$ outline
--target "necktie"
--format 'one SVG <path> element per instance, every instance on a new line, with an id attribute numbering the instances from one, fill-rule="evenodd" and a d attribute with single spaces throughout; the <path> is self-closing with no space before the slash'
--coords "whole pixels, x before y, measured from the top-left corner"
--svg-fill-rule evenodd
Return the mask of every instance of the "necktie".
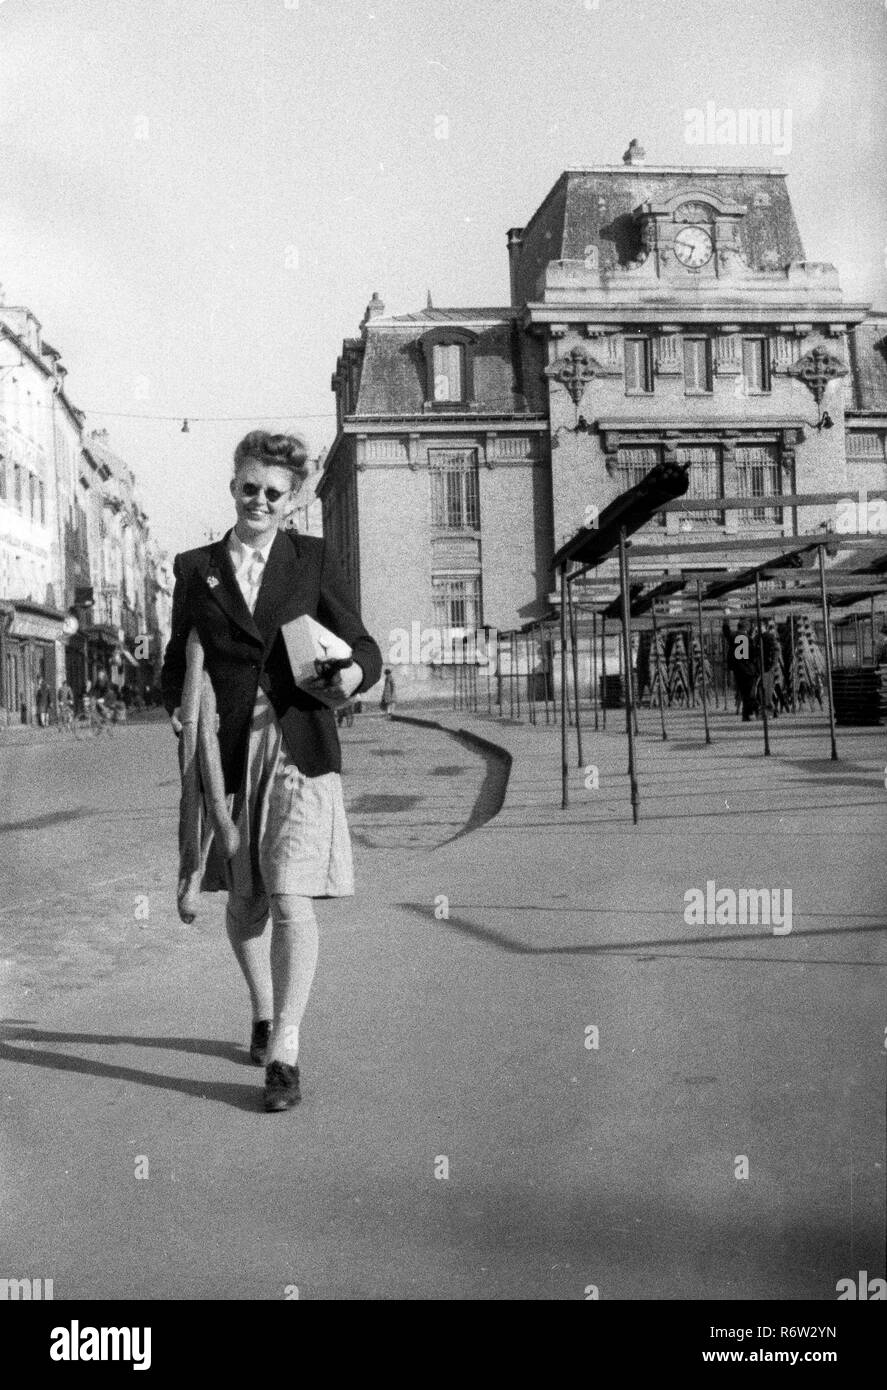
<path id="1" fill-rule="evenodd" d="M 247 581 L 250 593 L 249 603 L 250 611 L 254 612 L 262 580 L 265 563 L 261 550 L 254 550 L 247 571 Z"/>

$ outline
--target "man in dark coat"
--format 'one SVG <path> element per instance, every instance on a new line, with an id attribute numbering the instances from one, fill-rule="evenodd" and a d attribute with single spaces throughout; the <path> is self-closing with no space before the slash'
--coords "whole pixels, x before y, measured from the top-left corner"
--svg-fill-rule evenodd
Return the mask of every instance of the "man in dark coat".
<path id="1" fill-rule="evenodd" d="M 729 620 L 725 619 L 722 630 L 727 649 L 728 666 L 733 675 L 740 698 L 743 722 L 749 722 L 758 709 L 755 691 L 757 680 L 757 667 L 752 655 L 752 640 L 744 620 L 739 620 L 735 632 L 731 628 Z"/>

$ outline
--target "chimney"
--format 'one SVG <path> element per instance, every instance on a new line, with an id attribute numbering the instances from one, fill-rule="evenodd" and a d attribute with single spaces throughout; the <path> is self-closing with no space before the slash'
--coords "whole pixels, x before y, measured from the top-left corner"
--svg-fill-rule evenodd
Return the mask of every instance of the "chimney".
<path id="1" fill-rule="evenodd" d="M 623 156 L 623 163 L 629 166 L 643 166 L 646 161 L 646 152 L 635 137 L 630 142 L 629 146 Z"/>
<path id="2" fill-rule="evenodd" d="M 368 322 L 384 314 L 385 306 L 375 290 L 367 306 L 364 317 L 360 325 L 361 329 L 365 328 Z"/>
<path id="3" fill-rule="evenodd" d="M 512 307 L 517 306 L 517 272 L 524 232 L 524 228 L 510 228 L 507 233 L 507 243 L 509 259 L 510 285 L 510 298 Z"/>

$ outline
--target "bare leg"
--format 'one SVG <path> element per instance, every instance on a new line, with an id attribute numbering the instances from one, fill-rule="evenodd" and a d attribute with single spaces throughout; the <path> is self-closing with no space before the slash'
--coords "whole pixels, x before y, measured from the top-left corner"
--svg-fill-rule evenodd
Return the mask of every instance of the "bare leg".
<path id="1" fill-rule="evenodd" d="M 314 978 L 318 953 L 318 934 L 312 899 L 303 895 L 274 893 L 271 897 L 272 930 L 270 959 L 273 984 L 274 1028 L 268 1054 L 268 1062 L 277 1061 L 293 1066 L 297 1061 L 299 1046 L 299 1029 Z"/>

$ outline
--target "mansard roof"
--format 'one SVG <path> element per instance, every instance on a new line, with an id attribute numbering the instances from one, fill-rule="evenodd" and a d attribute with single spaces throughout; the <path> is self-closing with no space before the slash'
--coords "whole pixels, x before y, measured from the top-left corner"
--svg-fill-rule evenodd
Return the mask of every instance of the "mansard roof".
<path id="1" fill-rule="evenodd" d="M 542 342 L 524 332 L 511 310 L 462 309 L 426 309 L 415 313 L 374 320 L 367 326 L 357 405 L 353 413 L 358 416 L 423 416 L 428 395 L 423 340 L 436 327 L 471 322 L 474 396 L 478 414 L 505 414 L 544 411 Z"/>
<path id="2" fill-rule="evenodd" d="M 493 322 L 507 320 L 517 312 L 513 307 L 488 307 L 444 308 L 431 307 L 415 312 L 390 317 L 386 322 L 399 323 L 422 323 L 427 324 L 442 323 Z"/>
<path id="3" fill-rule="evenodd" d="M 849 344 L 854 386 L 854 408 L 859 411 L 887 414 L 887 313 L 871 315 L 851 332 Z"/>
<path id="4" fill-rule="evenodd" d="M 637 232 L 632 214 L 643 203 L 665 203 L 686 192 L 688 200 L 704 202 L 707 191 L 723 202 L 740 204 L 747 209 L 739 224 L 743 255 L 753 269 L 772 270 L 806 258 L 786 185 L 784 173 L 766 170 L 638 165 L 565 170 L 524 229 L 517 264 L 515 300 L 519 305 L 534 298 L 538 278 L 551 260 L 584 260 L 589 246 L 596 246 L 600 270 L 615 269 L 635 255 Z"/>

